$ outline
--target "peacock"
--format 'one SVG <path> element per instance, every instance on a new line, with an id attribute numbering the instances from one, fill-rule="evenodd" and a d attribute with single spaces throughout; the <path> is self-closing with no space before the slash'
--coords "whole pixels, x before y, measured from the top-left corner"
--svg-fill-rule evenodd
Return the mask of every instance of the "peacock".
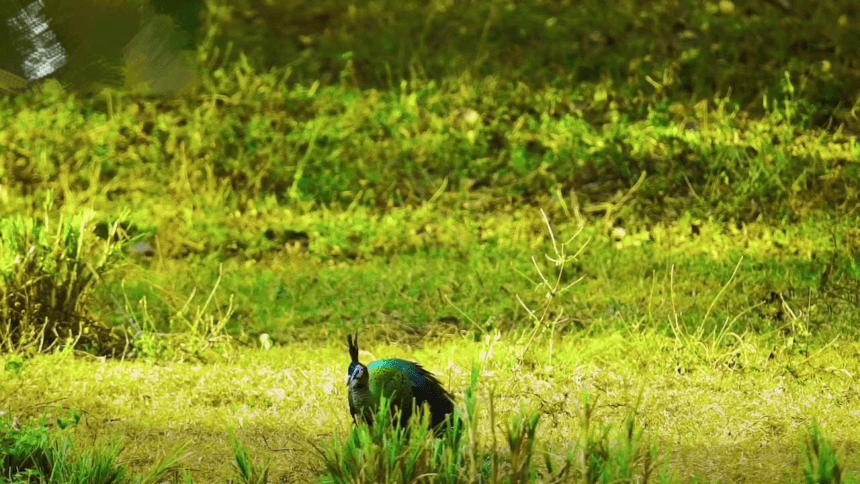
<path id="1" fill-rule="evenodd" d="M 373 362 L 366 366 L 359 361 L 358 334 L 347 335 L 351 362 L 348 369 L 348 395 L 350 411 L 355 423 L 359 424 L 359 419 L 363 419 L 368 425 L 372 425 L 383 395 L 389 399 L 393 416 L 398 410 L 400 414 L 399 420 L 394 424 L 405 429 L 412 415 L 414 398 L 414 408 L 419 409 L 426 403 L 429 407 L 431 423 L 437 436 L 441 436 L 444 431 L 447 414 L 453 418 L 454 397 L 444 389 L 436 377 L 417 363 L 399 359 L 386 359 Z"/>

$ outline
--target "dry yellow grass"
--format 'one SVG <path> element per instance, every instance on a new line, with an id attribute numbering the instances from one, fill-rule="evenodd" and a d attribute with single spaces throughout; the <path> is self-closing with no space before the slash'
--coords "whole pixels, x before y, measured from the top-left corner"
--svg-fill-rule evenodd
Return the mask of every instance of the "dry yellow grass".
<path id="1" fill-rule="evenodd" d="M 496 423 L 505 423 L 522 408 L 541 412 L 540 441 L 558 454 L 577 440 L 583 391 L 600 397 L 594 419 L 618 425 L 638 405 L 638 420 L 669 456 L 674 475 L 684 482 L 695 476 L 721 482 L 779 482 L 798 475 L 801 438 L 814 416 L 833 440 L 854 445 L 860 411 L 850 403 L 860 399 L 860 391 L 855 383 L 860 345 L 834 343 L 808 358 L 780 350 L 770 353 L 761 341 L 743 340 L 745 352 L 727 364 L 713 364 L 692 347 L 678 348 L 676 340 L 647 334 L 619 334 L 588 339 L 571 336 L 555 343 L 552 363 L 542 343 L 521 359 L 515 337 L 506 335 L 491 344 L 453 341 L 419 349 L 368 344 L 371 359 L 397 356 L 416 359 L 436 373 L 447 387 L 458 393 L 467 387 L 472 362 L 483 365 L 480 392 L 495 388 Z M 305 482 L 314 480 L 321 466 L 308 442 L 318 443 L 350 428 L 345 389 L 346 348 L 333 344 L 328 348 L 282 347 L 268 351 L 241 350 L 222 362 L 207 364 L 126 362 L 74 357 L 66 353 L 27 359 L 17 376 L 7 371 L 0 380 L 0 407 L 24 421 L 61 409 L 80 409 L 85 417 L 75 431 L 81 443 L 110 435 L 121 436 L 129 442 L 122 457 L 132 468 L 145 469 L 171 447 L 187 440 L 193 444 L 184 464 L 192 470 L 196 482 L 222 482 L 231 472 L 232 455 L 226 435 L 233 428 L 256 459 L 271 458 L 273 481 Z M 858 470 L 850 465 L 857 455 L 856 445 L 845 446 L 849 474 Z M 487 398 L 480 399 L 481 412 L 488 411 Z M 480 421 L 486 436 L 490 419 Z"/>

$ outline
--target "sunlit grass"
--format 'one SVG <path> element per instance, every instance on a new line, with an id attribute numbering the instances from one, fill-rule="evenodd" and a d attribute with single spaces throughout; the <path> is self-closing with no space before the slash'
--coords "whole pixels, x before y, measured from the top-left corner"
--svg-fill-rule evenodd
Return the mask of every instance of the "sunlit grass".
<path id="1" fill-rule="evenodd" d="M 371 358 L 404 357 L 420 361 L 463 401 L 475 366 L 481 375 L 474 430 L 482 435 L 474 468 L 517 480 L 536 478 L 534 472 L 619 476 L 629 471 L 754 481 L 786 467 L 798 478 L 803 470 L 796 459 L 798 437 L 815 416 L 835 440 L 851 439 L 853 413 L 845 403 L 856 397 L 849 381 L 858 371 L 859 347 L 843 336 L 846 329 L 821 310 L 827 299 L 793 294 L 804 280 L 814 282 L 817 276 L 783 277 L 817 269 L 809 262 L 825 232 L 815 225 L 778 229 L 750 224 L 742 233 L 703 221 L 656 225 L 637 233 L 608 236 L 574 216 L 567 223 L 556 211 L 557 224 L 535 212 L 533 219 L 521 222 L 517 216 L 481 219 L 490 229 L 479 234 L 425 215 L 420 224 L 448 247 L 395 249 L 414 226 L 383 229 L 372 219 L 352 218 L 369 233 L 389 229 L 390 257 L 343 258 L 334 252 L 297 252 L 289 248 L 266 260 L 230 260 L 216 267 L 205 259 L 144 259 L 128 264 L 124 277 L 101 280 L 99 301 L 105 301 L 139 327 L 130 361 L 77 358 L 68 349 L 37 357 L 4 355 L 0 405 L 26 422 L 61 409 L 75 409 L 81 422 L 69 431 L 85 442 L 106 431 L 126 439 L 123 455 L 141 473 L 165 450 L 189 442 L 189 477 L 205 482 L 233 474 L 254 483 L 281 475 L 309 481 L 323 472 L 315 447 L 351 432 L 344 382 L 348 355 L 337 333 L 360 327 Z M 498 450 L 523 431 L 554 453 L 527 459 Z M 759 464 L 733 474 L 721 471 L 761 443 L 768 442 Z M 835 472 L 827 453 L 806 468 Z M 845 476 L 857 471 L 849 457 L 838 468 Z M 151 285 L 141 294 L 128 282 L 148 279 Z M 451 473 L 468 482 L 474 474 L 457 466 Z M 598 463 L 575 457 L 588 446 Z M 202 269 L 184 283 L 181 274 L 194 266 Z M 506 437 L 504 424 L 513 421 L 521 425 Z M 246 452 L 226 440 L 232 430 Z M 597 432 L 589 444 L 580 440 L 590 428 Z M 763 306 L 780 311 L 763 321 Z M 759 295 L 777 291 L 776 299 L 763 301 Z M 287 342 L 297 336 L 308 343 Z"/>
<path id="2" fill-rule="evenodd" d="M 500 450 L 506 437 L 490 426 L 489 393 L 492 389 L 496 425 L 505 424 L 523 411 L 539 413 L 538 450 L 552 447 L 554 458 L 564 460 L 582 434 L 583 393 L 598 397 L 589 417 L 595 430 L 608 423 L 618 432 L 632 415 L 680 476 L 696 474 L 710 480 L 740 479 L 745 482 L 770 481 L 788 467 L 799 478 L 800 437 L 814 415 L 835 441 L 852 441 L 855 417 L 848 402 L 860 397 L 850 384 L 850 375 L 860 373 L 860 346 L 840 341 L 808 357 L 778 351 L 771 357 L 768 342 L 745 336 L 746 364 L 727 365 L 721 356 L 710 359 L 666 336 L 625 333 L 596 337 L 558 338 L 550 365 L 546 339 L 533 343 L 529 358 L 519 363 L 525 341 L 510 333 L 475 341 L 459 338 L 415 349 L 375 342 L 366 334 L 367 348 L 375 358 L 402 357 L 418 360 L 437 375 L 464 406 L 473 363 L 481 367 L 477 428 L 486 447 L 495 437 Z M 63 408 L 80 409 L 80 424 L 69 429 L 78 440 L 87 441 L 97 434 L 125 436 L 124 460 L 140 471 L 147 469 L 162 450 L 190 441 L 186 463 L 198 482 L 209 482 L 234 473 L 228 434 L 233 428 L 255 462 L 270 461 L 269 477 L 288 476 L 307 481 L 321 471 L 311 443 L 319 446 L 335 435 L 348 436 L 352 430 L 344 381 L 349 358 L 345 348 L 334 344 L 324 348 L 293 345 L 268 350 L 239 350 L 226 360 L 203 365 L 87 360 L 61 354 L 20 360 L 4 356 L 5 377 L 0 380 L 0 407 L 15 409 L 15 417 L 26 424 L 46 412 L 64 417 Z M 843 473 L 857 473 L 855 454 L 848 448 Z M 731 472 L 743 455 L 756 453 L 756 463 Z M 619 445 L 614 436 L 605 446 Z M 541 456 L 534 465 L 545 465 Z"/>
<path id="3" fill-rule="evenodd" d="M 427 482 L 849 482 L 858 476 L 857 423 L 860 298 L 860 235 L 852 209 L 858 203 L 855 98 L 837 96 L 856 74 L 844 0 L 812 14 L 799 2 L 793 14 L 772 15 L 777 2 L 689 4 L 579 1 L 582 15 L 560 15 L 554 2 L 375 2 L 356 9 L 325 1 L 284 14 L 285 4 L 248 7 L 211 2 L 198 57 L 205 75 L 199 89 L 171 101 L 112 91 L 83 97 L 50 80 L 26 95 L 0 99 L 0 295 L 0 483 L 45 482 Z M 436 440 L 415 421 L 410 435 L 353 425 L 347 409 L 345 332 L 360 330 L 369 360 L 394 357 L 418 360 L 455 394 L 464 419 L 463 433 Z M 298 45 L 269 41 L 269 22 L 302 25 Z M 820 59 L 819 40 L 843 57 Z M 782 59 L 799 45 L 811 47 L 787 65 Z M 497 72 L 496 58 L 525 70 Z M 227 31 L 245 51 L 221 43 Z M 402 40 L 410 31 L 423 32 L 421 39 Z"/>

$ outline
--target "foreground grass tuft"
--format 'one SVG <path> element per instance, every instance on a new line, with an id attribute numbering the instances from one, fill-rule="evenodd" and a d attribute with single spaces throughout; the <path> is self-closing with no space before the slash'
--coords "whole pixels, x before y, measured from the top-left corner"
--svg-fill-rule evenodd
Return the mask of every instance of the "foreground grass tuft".
<path id="1" fill-rule="evenodd" d="M 803 483 L 808 484 L 836 484 L 842 482 L 843 472 L 843 467 L 832 442 L 825 437 L 818 423 L 814 420 L 808 431 L 805 441 L 805 451 L 803 455 Z"/>
<path id="2" fill-rule="evenodd" d="M 134 474 L 119 459 L 125 445 L 121 441 L 95 442 L 92 446 L 82 449 L 76 448 L 74 439 L 60 431 L 52 431 L 46 419 L 33 426 L 23 428 L 14 420 L 0 415 L 0 483 L 101 484 L 153 484 L 164 481 L 167 476 L 175 474 L 180 467 L 180 462 L 188 446 L 181 445 L 169 452 L 146 473 L 138 475 Z"/>
<path id="3" fill-rule="evenodd" d="M 244 484 L 265 484 L 268 482 L 269 468 L 269 461 L 262 464 L 254 462 L 250 456 L 247 450 L 237 436 L 231 433 L 230 437 L 230 441 L 235 460 L 233 467 L 239 483 Z"/>

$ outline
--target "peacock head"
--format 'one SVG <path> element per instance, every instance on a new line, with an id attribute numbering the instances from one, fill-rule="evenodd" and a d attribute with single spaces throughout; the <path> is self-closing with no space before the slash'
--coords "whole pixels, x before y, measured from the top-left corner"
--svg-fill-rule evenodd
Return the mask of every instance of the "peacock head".
<path id="1" fill-rule="evenodd" d="M 366 388 L 369 378 L 369 372 L 367 367 L 360 363 L 356 363 L 348 379 L 347 384 L 351 389 L 361 389 Z"/>

